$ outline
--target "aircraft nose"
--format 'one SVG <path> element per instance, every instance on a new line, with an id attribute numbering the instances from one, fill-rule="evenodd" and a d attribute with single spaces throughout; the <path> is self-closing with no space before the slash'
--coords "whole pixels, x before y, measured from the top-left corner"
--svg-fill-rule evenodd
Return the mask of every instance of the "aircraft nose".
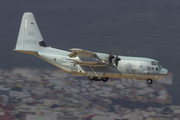
<path id="1" fill-rule="evenodd" d="M 159 71 L 160 76 L 161 75 L 167 75 L 168 74 L 168 70 L 163 68 Z"/>

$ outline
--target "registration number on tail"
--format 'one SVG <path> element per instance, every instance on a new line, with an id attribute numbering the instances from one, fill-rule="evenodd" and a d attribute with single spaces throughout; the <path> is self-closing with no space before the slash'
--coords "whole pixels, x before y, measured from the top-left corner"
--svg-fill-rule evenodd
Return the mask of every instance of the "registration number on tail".
<path id="1" fill-rule="evenodd" d="M 26 43 L 24 44 L 36 44 L 36 40 L 28 39 L 27 38 L 24 42 Z"/>

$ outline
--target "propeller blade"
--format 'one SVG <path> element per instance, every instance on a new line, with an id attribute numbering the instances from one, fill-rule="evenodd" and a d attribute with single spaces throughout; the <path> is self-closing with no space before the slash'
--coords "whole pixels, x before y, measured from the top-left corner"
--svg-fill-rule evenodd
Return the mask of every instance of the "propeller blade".
<path id="1" fill-rule="evenodd" d="M 118 66 L 118 62 L 121 60 L 118 56 L 119 53 L 117 48 L 117 54 L 116 55 L 115 62 L 116 68 Z"/>
<path id="2" fill-rule="evenodd" d="M 109 65 L 113 64 L 112 63 L 112 59 L 114 59 L 115 58 L 113 54 L 112 53 L 112 47 L 110 50 L 109 59 L 108 57 Z"/>

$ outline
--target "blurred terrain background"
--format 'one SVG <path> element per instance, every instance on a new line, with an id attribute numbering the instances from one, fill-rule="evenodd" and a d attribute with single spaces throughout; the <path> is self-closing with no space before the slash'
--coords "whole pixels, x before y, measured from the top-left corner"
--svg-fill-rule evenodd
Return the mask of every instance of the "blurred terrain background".
<path id="1" fill-rule="evenodd" d="M 111 0 L 113 1 L 105 0 L 80 0 L 76 1 L 72 0 L 56 0 L 52 1 L 46 0 L 22 0 L 10 1 L 2 0 L 0 3 L 0 42 L 1 40 L 0 49 L 0 65 L 1 69 L 16 67 L 31 67 L 55 69 L 55 67 L 33 56 L 28 55 L 12 51 L 15 47 L 20 25 L 21 19 L 24 12 L 32 12 L 35 16 L 37 22 L 43 37 L 47 45 L 57 48 L 65 50 L 72 48 L 80 48 L 97 52 L 109 53 L 110 47 L 113 47 L 114 51 L 118 48 L 120 55 L 127 55 L 129 50 L 133 56 L 133 51 L 137 51 L 137 56 L 152 58 L 158 60 L 162 66 L 172 72 L 174 77 L 173 82 L 174 86 L 167 86 L 172 97 L 173 95 L 174 104 L 180 104 L 180 95 L 178 92 L 180 89 L 179 73 L 180 69 L 180 52 L 179 42 L 180 36 L 180 0 L 153 0 L 149 1 L 139 0 L 130 0 L 126 1 L 122 0 Z"/>

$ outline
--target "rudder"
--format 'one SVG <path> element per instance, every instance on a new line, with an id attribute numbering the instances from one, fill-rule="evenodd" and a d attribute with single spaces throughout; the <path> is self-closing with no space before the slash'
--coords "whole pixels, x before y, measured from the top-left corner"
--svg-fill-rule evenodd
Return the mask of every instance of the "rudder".
<path id="1" fill-rule="evenodd" d="M 20 51 L 38 51 L 40 50 L 44 47 L 46 47 L 45 43 L 43 39 L 37 24 L 33 14 L 29 12 L 25 12 L 23 15 L 21 22 L 19 33 L 16 45 L 15 50 Z"/>

